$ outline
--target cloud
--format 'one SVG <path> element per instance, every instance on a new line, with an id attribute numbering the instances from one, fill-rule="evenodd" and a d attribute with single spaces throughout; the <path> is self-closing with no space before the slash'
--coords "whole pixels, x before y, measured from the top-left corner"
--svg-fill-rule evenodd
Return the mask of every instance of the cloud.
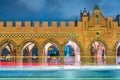
<path id="1" fill-rule="evenodd" d="M 116 0 L 110 1 L 108 4 L 108 0 L 93 0 L 95 1 L 91 0 L 17 0 L 17 4 L 21 5 L 19 6 L 23 6 L 27 9 L 33 12 L 46 13 L 46 14 L 54 16 L 54 15 L 51 14 L 59 13 L 59 16 L 57 17 L 62 18 L 66 18 L 70 19 L 73 18 L 77 18 L 75 17 L 79 18 L 80 14 L 80 10 L 83 10 L 85 8 L 90 11 L 91 14 L 93 12 L 93 8 L 96 4 L 100 6 L 101 10 L 105 16 L 105 18 L 108 14 L 108 16 L 110 15 L 112 16 L 117 14 L 115 13 L 119 13 L 120 11 L 119 6 L 120 8 L 119 2 L 120 4 L 120 0 Z"/>
<path id="2" fill-rule="evenodd" d="M 21 6 L 26 6 L 24 7 L 31 11 L 35 12 L 39 12 L 45 7 L 46 1 L 47 0 L 18 0 L 16 3 Z"/>

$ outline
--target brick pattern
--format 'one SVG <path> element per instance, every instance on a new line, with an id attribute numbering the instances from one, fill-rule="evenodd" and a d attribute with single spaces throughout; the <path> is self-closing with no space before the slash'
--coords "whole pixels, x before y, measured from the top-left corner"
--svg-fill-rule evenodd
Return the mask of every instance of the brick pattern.
<path id="1" fill-rule="evenodd" d="M 0 37 L 7 38 L 14 38 L 21 37 L 19 38 L 26 37 L 37 37 L 35 38 L 44 37 L 77 37 L 79 35 L 75 33 L 14 33 L 12 34 L 0 34 Z"/>

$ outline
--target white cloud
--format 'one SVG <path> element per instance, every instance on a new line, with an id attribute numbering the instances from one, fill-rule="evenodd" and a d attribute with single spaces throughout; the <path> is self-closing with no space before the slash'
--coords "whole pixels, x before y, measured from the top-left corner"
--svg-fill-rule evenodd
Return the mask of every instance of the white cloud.
<path id="1" fill-rule="evenodd" d="M 18 0 L 17 3 L 17 4 L 21 6 L 25 6 L 28 10 L 32 11 L 37 12 L 41 11 L 45 6 L 46 2 L 46 0 Z"/>

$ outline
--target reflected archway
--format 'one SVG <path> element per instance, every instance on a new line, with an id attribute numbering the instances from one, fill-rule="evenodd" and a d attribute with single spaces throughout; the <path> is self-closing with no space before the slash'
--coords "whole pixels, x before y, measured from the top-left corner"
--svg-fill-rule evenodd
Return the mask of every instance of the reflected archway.
<path id="1" fill-rule="evenodd" d="M 38 62 L 38 48 L 35 43 L 31 42 L 27 42 L 23 47 L 21 51 L 22 53 L 22 62 L 24 65 L 29 63 L 32 64 L 30 63 L 34 64 L 37 64 Z"/>
<path id="2" fill-rule="evenodd" d="M 14 45 L 10 42 L 5 42 L 7 43 L 3 44 L 1 54 L 0 61 L 3 62 L 9 62 L 13 63 L 16 62 L 16 49 Z M 7 63 L 6 64 L 7 66 Z"/>
<path id="3" fill-rule="evenodd" d="M 60 57 L 59 50 L 56 44 L 52 43 L 47 43 L 44 48 L 43 53 L 42 60 L 42 64 L 49 65 L 59 65 L 60 63 L 60 59 L 59 55 Z"/>
<path id="4" fill-rule="evenodd" d="M 80 50 L 77 44 L 71 40 L 70 39 L 64 48 L 64 64 L 67 65 L 80 65 Z"/>
<path id="5" fill-rule="evenodd" d="M 99 41 L 95 41 L 91 46 L 90 52 L 92 57 L 92 62 L 96 63 L 98 65 L 102 65 L 106 64 L 106 49 L 103 43 Z"/>

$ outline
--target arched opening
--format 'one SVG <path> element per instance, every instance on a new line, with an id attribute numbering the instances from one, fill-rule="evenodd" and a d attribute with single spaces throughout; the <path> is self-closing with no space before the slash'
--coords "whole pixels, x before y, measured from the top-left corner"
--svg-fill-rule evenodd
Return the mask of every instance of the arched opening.
<path id="1" fill-rule="evenodd" d="M 67 65 L 80 65 L 80 50 L 77 44 L 71 40 L 70 39 L 64 48 L 64 57 L 65 55 L 64 60 L 64 64 Z"/>
<path id="2" fill-rule="evenodd" d="M 43 51 L 42 62 L 43 65 L 59 65 L 60 63 L 60 57 L 59 50 L 56 44 L 52 43 L 47 43 L 45 46 Z"/>
<path id="3" fill-rule="evenodd" d="M 105 65 L 106 63 L 106 49 L 103 43 L 99 41 L 95 41 L 91 46 L 90 52 L 92 57 L 92 62 L 93 62 L 98 65 Z"/>
<path id="4" fill-rule="evenodd" d="M 16 49 L 14 45 L 10 42 L 6 42 L 2 47 L 0 61 L 1 61 L 1 65 L 5 65 L 10 66 L 11 65 L 15 65 L 16 59 Z"/>
<path id="5" fill-rule="evenodd" d="M 22 64 L 25 65 L 29 65 L 27 64 L 32 65 L 37 65 L 38 63 L 38 48 L 35 43 L 31 42 L 27 42 L 23 47 L 21 51 L 22 51 Z"/>
<path id="6" fill-rule="evenodd" d="M 116 64 L 120 65 L 120 41 L 119 39 L 116 49 Z"/>

